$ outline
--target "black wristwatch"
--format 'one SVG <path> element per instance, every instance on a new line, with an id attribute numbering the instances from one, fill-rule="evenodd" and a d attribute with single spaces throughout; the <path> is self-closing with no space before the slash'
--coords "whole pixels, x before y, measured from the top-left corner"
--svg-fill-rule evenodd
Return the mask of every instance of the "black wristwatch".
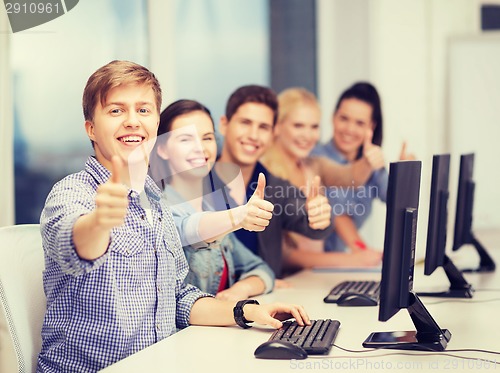
<path id="1" fill-rule="evenodd" d="M 242 300 L 237 302 L 236 306 L 233 308 L 234 318 L 236 322 L 236 324 L 245 329 L 250 328 L 251 326 L 247 324 L 253 322 L 246 319 L 245 320 L 243 308 L 246 304 L 255 304 L 259 305 L 258 301 L 252 299 L 248 299 L 246 300 Z"/>

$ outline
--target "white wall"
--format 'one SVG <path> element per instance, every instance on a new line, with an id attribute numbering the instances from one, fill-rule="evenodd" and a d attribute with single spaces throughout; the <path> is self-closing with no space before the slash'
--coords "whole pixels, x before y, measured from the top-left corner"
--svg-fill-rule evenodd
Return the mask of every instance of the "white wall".
<path id="1" fill-rule="evenodd" d="M 148 19 L 150 61 L 149 66 L 159 81 L 162 88 L 162 109 L 166 107 L 168 103 L 172 102 L 176 96 L 176 72 L 175 59 L 172 52 L 175 44 L 174 18 L 175 0 L 148 0 Z"/>
<path id="2" fill-rule="evenodd" d="M 476 36 L 458 36 L 451 39 L 448 44 L 450 51 L 448 61 L 449 70 L 447 82 L 449 101 L 449 123 L 452 130 L 449 140 L 452 154 L 475 153 L 474 171 L 473 175 L 476 185 L 474 203 L 474 228 L 494 228 L 500 226 L 500 212 L 497 207 L 500 206 L 500 190 L 497 185 L 500 180 L 500 170 L 497 164 L 498 150 L 493 141 L 500 139 L 500 32 L 491 32 L 486 35 Z M 459 163 L 457 158 L 453 166 L 452 181 L 458 180 Z M 456 201 L 456 192 L 452 198 Z"/>
<path id="3" fill-rule="evenodd" d="M 0 220 L 0 227 L 14 224 L 13 182 L 13 147 L 12 140 L 13 136 L 12 125 L 12 111 L 9 60 L 9 42 L 10 28 L 7 17 L 6 12 L 0 12 L 0 117 Z M 0 343 L 0 369 L 5 369 L 5 371 L 14 371 L 17 366 L 15 358 L 15 352 L 13 348 L 10 344 Z M 0 341 L 5 341 L 9 339 L 9 334 L 4 313 L 0 309 Z"/>
<path id="4" fill-rule="evenodd" d="M 354 82 L 360 80 L 370 79 L 369 70 L 369 53 L 370 49 L 369 38 L 369 9 L 367 0 L 317 0 L 317 40 L 318 74 L 317 78 L 318 88 L 318 98 L 321 102 L 322 112 L 322 122 L 321 129 L 322 139 L 326 140 L 332 137 L 332 125 L 331 120 L 334 107 L 338 98 L 342 91 Z"/>
<path id="5" fill-rule="evenodd" d="M 10 75 L 9 43 L 11 30 L 8 21 L 6 12 L 0 12 L 0 110 L 0 147 L 1 151 L 0 156 L 0 227 L 13 224 L 14 220 L 13 159 L 13 124 L 11 74 Z"/>
<path id="6" fill-rule="evenodd" d="M 477 1 L 465 0 L 354 0 L 338 0 L 333 2 L 326 0 L 318 0 L 319 98 L 324 109 L 322 137 L 324 141 L 331 137 L 331 111 L 339 93 L 355 80 L 368 79 L 376 85 L 382 97 L 384 121 L 384 137 L 383 146 L 387 162 L 397 160 L 402 141 L 407 140 L 410 151 L 423 161 L 418 232 L 418 248 L 425 248 L 432 155 L 450 151 L 450 130 L 447 123 L 447 101 L 446 88 L 448 39 L 454 35 L 477 33 L 479 28 L 479 6 Z M 374 216 L 363 230 L 363 234 L 377 247 L 382 248 L 385 222 L 385 205 L 376 203 Z M 453 189 L 455 180 L 450 179 L 450 188 Z M 342 28 L 332 26 L 336 21 Z M 357 59 L 363 62 L 352 62 Z"/>

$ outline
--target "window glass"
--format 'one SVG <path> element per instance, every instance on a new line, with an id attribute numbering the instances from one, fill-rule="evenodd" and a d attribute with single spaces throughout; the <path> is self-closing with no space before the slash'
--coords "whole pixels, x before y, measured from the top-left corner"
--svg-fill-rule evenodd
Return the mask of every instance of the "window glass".
<path id="1" fill-rule="evenodd" d="M 226 100 L 233 91 L 241 85 L 250 84 L 269 85 L 270 58 L 269 5 L 268 0 L 210 0 L 206 1 L 192 0 L 175 0 L 176 22 L 175 52 L 176 80 L 176 94 L 178 98 L 186 98 L 198 100 L 211 110 L 216 124 L 224 111 Z"/>
<path id="2" fill-rule="evenodd" d="M 115 59 L 124 59 L 133 61 L 147 66 L 147 15 L 146 0 L 100 0 L 96 1 L 81 1 L 69 12 L 52 21 L 31 29 L 11 35 L 11 60 L 13 88 L 16 223 L 37 223 L 47 195 L 54 183 L 68 174 L 81 170 L 87 157 L 94 153 L 85 132 L 81 102 L 84 87 L 89 76 L 98 68 Z"/>

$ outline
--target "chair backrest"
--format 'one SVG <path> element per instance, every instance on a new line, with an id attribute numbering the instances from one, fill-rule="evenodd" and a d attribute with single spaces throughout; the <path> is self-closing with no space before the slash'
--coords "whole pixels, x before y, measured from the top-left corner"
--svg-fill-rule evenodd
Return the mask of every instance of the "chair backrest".
<path id="1" fill-rule="evenodd" d="M 37 357 L 41 347 L 41 329 L 46 307 L 46 300 L 43 288 L 42 277 L 42 272 L 44 268 L 44 258 L 41 240 L 40 228 L 38 224 L 28 224 L 0 228 L 0 312 L 0 318 L 5 315 L 6 327 L 9 336 L 0 340 L 0 346 L 14 349 L 18 372 L 36 372 Z M 7 364 L 12 367 L 7 361 L 0 361 L 0 372 L 13 371 L 4 369 Z"/>

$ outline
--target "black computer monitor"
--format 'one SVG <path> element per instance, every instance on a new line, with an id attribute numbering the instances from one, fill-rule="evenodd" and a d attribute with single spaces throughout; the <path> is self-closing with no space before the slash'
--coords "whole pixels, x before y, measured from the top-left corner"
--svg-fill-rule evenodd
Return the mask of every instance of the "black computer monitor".
<path id="1" fill-rule="evenodd" d="M 407 309 L 415 326 L 415 331 L 382 332 L 372 333 L 363 343 L 363 347 L 378 348 L 427 350 L 441 351 L 445 349 L 452 335 L 446 330 L 442 330 L 437 324 L 413 290 L 413 274 L 415 258 L 415 250 L 420 183 L 421 161 L 404 161 L 390 164 L 387 200 L 387 209 L 382 272 L 380 288 L 379 321 L 387 321 L 401 309 Z"/>
<path id="2" fill-rule="evenodd" d="M 457 250 L 465 244 L 472 244 L 478 252 L 480 259 L 479 267 L 473 268 L 461 269 L 465 272 L 487 272 L 494 271 L 496 267 L 495 263 L 486 250 L 475 236 L 472 229 L 473 211 L 475 184 L 473 180 L 474 153 L 461 155 L 459 176 L 457 198 L 454 234 L 453 251 Z"/>
<path id="3" fill-rule="evenodd" d="M 458 298 L 471 298 L 474 292 L 472 287 L 467 281 L 451 260 L 446 254 L 446 244 L 448 211 L 450 154 L 433 155 L 432 171 L 427 239 L 424 274 L 429 276 L 439 267 L 443 268 L 450 282 L 450 288 L 442 292 L 417 292 L 421 296 L 449 297 Z"/>

